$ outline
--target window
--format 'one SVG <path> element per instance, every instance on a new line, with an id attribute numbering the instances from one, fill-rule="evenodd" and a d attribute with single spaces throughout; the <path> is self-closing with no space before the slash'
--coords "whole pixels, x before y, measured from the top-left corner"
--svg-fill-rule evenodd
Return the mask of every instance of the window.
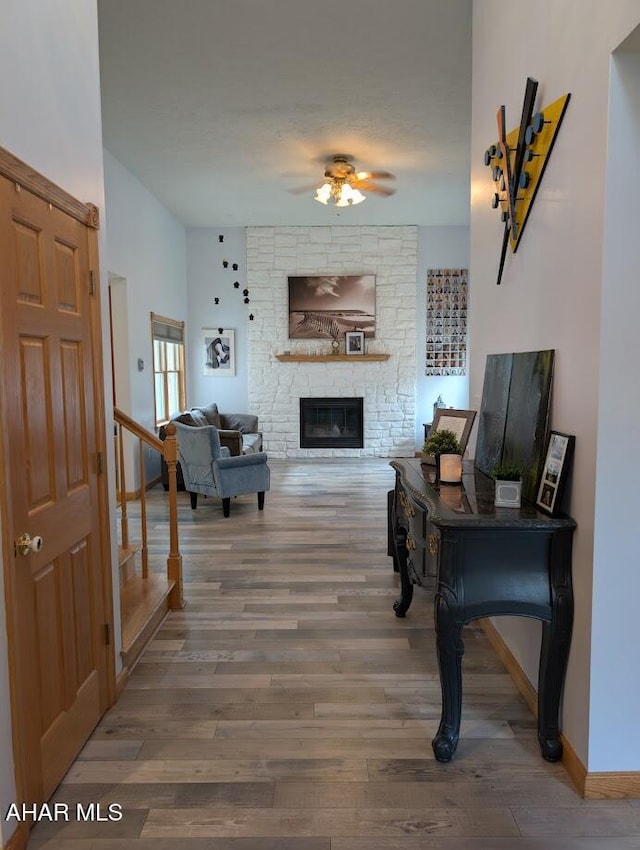
<path id="1" fill-rule="evenodd" d="M 184 408 L 185 402 L 184 323 L 151 313 L 154 373 L 155 416 L 156 426 L 166 423 L 172 414 Z"/>

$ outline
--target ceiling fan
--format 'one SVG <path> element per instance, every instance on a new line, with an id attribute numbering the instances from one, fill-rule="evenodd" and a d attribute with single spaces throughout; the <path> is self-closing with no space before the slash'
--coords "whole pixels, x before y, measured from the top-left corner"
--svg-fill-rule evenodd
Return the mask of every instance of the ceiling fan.
<path id="1" fill-rule="evenodd" d="M 338 207 L 358 204 L 365 200 L 366 196 L 363 192 L 371 192 L 386 196 L 394 195 L 395 189 L 379 185 L 374 181 L 383 180 L 392 180 L 396 177 L 388 171 L 357 171 L 352 161 L 354 157 L 344 154 L 336 154 L 325 165 L 324 178 L 321 184 L 314 183 L 309 187 L 304 187 L 293 191 L 297 193 L 305 192 L 312 188 L 317 189 L 314 199 L 326 205 L 331 201 Z"/>

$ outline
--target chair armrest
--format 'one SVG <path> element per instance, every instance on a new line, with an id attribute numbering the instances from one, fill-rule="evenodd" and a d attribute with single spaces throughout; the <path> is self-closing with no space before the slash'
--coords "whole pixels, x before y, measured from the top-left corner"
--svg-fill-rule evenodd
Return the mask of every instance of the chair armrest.
<path id="1" fill-rule="evenodd" d="M 218 432 L 221 446 L 224 446 L 228 448 L 232 456 L 241 456 L 243 447 L 242 435 L 238 430 L 219 429 Z"/>
<path id="2" fill-rule="evenodd" d="M 214 461 L 220 470 L 227 469 L 244 467 L 265 464 L 267 460 L 267 454 L 263 452 L 226 458 L 221 457 Z"/>

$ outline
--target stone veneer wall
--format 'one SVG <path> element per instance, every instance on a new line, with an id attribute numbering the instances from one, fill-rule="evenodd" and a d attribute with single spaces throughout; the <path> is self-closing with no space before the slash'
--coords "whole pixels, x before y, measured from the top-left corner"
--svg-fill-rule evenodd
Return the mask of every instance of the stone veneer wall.
<path id="1" fill-rule="evenodd" d="M 251 227 L 247 229 L 247 279 L 254 321 L 248 322 L 248 387 L 249 411 L 258 415 L 267 451 L 272 457 L 287 458 L 307 457 L 410 456 L 414 455 L 416 359 L 417 228 L 413 226 L 341 226 L 333 227 Z M 294 363 L 277 361 L 275 355 L 289 349 L 292 353 L 331 353 L 329 340 L 289 340 L 288 335 L 288 275 L 337 275 L 341 274 L 374 274 L 376 278 L 376 337 L 366 341 L 366 353 L 391 353 L 387 362 L 345 362 Z M 299 397 L 360 396 L 364 398 L 364 449 L 299 449 Z"/>

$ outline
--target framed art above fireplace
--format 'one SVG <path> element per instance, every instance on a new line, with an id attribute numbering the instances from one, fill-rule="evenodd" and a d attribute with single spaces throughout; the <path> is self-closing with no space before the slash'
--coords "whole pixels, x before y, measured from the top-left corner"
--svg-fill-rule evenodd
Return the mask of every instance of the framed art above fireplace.
<path id="1" fill-rule="evenodd" d="M 289 339 L 343 339 L 347 332 L 362 332 L 366 338 L 375 338 L 375 274 L 358 275 L 288 276 Z"/>

